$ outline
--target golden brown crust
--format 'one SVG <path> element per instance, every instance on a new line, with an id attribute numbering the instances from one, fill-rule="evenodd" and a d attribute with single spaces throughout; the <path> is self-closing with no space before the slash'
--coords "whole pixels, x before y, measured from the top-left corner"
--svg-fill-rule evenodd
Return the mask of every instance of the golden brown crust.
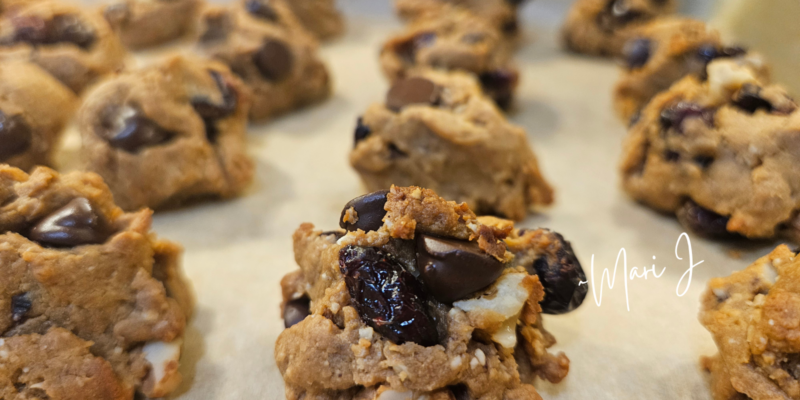
<path id="1" fill-rule="evenodd" d="M 102 10 L 103 15 L 126 47 L 134 49 L 140 49 L 161 44 L 179 38 L 190 31 L 197 18 L 197 13 L 201 5 L 200 0 L 171 0 L 167 1 L 131 0 L 115 0 L 115 2 L 105 5 Z"/>

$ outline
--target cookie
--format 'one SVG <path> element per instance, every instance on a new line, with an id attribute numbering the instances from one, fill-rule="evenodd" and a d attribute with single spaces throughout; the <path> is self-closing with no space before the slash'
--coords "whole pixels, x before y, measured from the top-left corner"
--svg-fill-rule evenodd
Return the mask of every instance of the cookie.
<path id="1" fill-rule="evenodd" d="M 764 82 L 769 79 L 769 69 L 759 55 L 751 53 L 740 47 L 725 46 L 721 43 L 718 32 L 709 28 L 703 22 L 684 18 L 665 18 L 642 27 L 627 44 L 624 51 L 624 69 L 614 91 L 614 105 L 622 120 L 629 121 L 655 95 L 667 89 L 675 82 L 686 75 L 693 74 L 705 78 L 705 68 L 710 61 L 720 58 L 732 58 L 750 66 Z"/>
<path id="2" fill-rule="evenodd" d="M 0 393 L 4 398 L 95 399 L 105 400 L 134 399 L 134 393 L 153 398 L 168 395 L 181 381 L 178 369 L 185 326 L 193 308 L 192 295 L 179 269 L 180 246 L 158 239 L 150 231 L 151 213 L 148 209 L 128 214 L 115 206 L 110 192 L 97 174 L 77 172 L 61 175 L 45 167 L 38 167 L 29 175 L 16 168 L 0 165 L 0 223 L 3 233 L 1 255 L 5 271 L 0 281 L 0 304 L 6 312 L 0 315 L 3 337 L 0 341 Z"/>
<path id="3" fill-rule="evenodd" d="M 568 13 L 561 30 L 561 38 L 564 47 L 573 52 L 597 56 L 618 57 L 623 55 L 623 49 L 626 42 L 634 37 L 637 29 L 655 19 L 671 14 L 676 8 L 676 0 L 577 0 L 573 4 Z"/>
<path id="4" fill-rule="evenodd" d="M 42 1 L 14 2 L 0 16 L 0 59 L 27 59 L 40 66 L 77 93 L 98 77 L 122 68 L 126 53 L 121 43 L 108 24 L 98 13 L 87 11 L 67 3 L 44 0 Z"/>
<path id="5" fill-rule="evenodd" d="M 37 65 L 24 60 L 8 60 L 0 63 L 0 134 L 3 144 L 0 154 L 0 162 L 20 168 L 27 171 L 38 165 L 52 165 L 52 156 L 60 140 L 63 129 L 70 119 L 78 104 L 78 100 L 72 91 Z"/>
<path id="6" fill-rule="evenodd" d="M 323 40 L 327 40 L 340 35 L 344 32 L 345 26 L 344 18 L 336 7 L 336 0 L 287 0 L 285 2 L 289 7 L 303 26 L 318 39 Z"/>
<path id="7" fill-rule="evenodd" d="M 552 355 L 545 350 L 555 343 L 554 337 L 543 328 L 541 313 L 565 313 L 581 305 L 589 287 L 578 284 L 586 278 L 569 243 L 559 235 L 545 229 L 519 230 L 509 221 L 491 217 L 479 218 L 464 204 L 447 201 L 426 188 L 393 186 L 390 190 L 373 193 L 354 199 L 344 206 L 340 225 L 344 230 L 322 232 L 305 223 L 293 234 L 295 255 L 300 269 L 287 275 L 282 282 L 286 328 L 277 339 L 275 358 L 286 384 L 286 399 L 319 398 L 386 399 L 426 398 L 437 399 L 541 399 L 531 384 L 534 376 L 557 383 L 567 375 L 570 361 L 563 353 Z"/>
<path id="8" fill-rule="evenodd" d="M 287 6 L 280 2 L 269 2 L 265 0 L 249 0 L 227 8 L 210 8 L 203 13 L 201 20 L 199 47 L 205 54 L 228 65 L 232 71 L 242 79 L 253 92 L 253 103 L 249 114 L 251 120 L 260 121 L 324 100 L 331 94 L 331 84 L 327 68 L 318 57 L 316 40 L 301 26 Z"/>
<path id="9" fill-rule="evenodd" d="M 483 95 L 476 79 L 467 73 L 426 71 L 397 81 L 388 92 L 385 102 L 371 105 L 359 120 L 355 133 L 355 145 L 350 155 L 350 163 L 360 175 L 366 187 L 371 191 L 386 189 L 393 185 L 419 185 L 430 188 L 445 197 L 467 203 L 479 215 L 497 215 L 516 220 L 522 220 L 533 206 L 550 204 L 553 200 L 553 191 L 540 172 L 537 161 L 523 129 L 509 123 L 492 101 Z"/>
<path id="10" fill-rule="evenodd" d="M 694 76 L 688 76 L 663 93 L 657 96 L 644 108 L 638 121 L 631 128 L 624 146 L 621 167 L 624 188 L 632 198 L 659 211 L 676 214 L 685 227 L 699 234 L 712 237 L 743 236 L 750 238 L 767 238 L 797 230 L 795 219 L 800 206 L 800 199 L 795 195 L 800 189 L 799 150 L 795 144 L 800 128 L 800 114 L 795 103 L 781 87 L 762 83 L 753 70 L 732 59 L 721 59 L 708 64 L 706 81 Z"/>
<path id="11" fill-rule="evenodd" d="M 82 141 L 81 155 L 87 170 L 95 172 L 105 179 L 120 206 L 126 210 L 136 210 L 143 207 L 158 209 L 177 206 L 191 200 L 210 198 L 228 198 L 240 194 L 252 180 L 253 164 L 246 151 L 246 128 L 250 97 L 242 82 L 222 63 L 184 57 L 174 57 L 157 65 L 120 74 L 99 84 L 87 95 L 78 117 Z"/>
<path id="12" fill-rule="evenodd" d="M 483 18 L 503 34 L 506 38 L 516 39 L 520 32 L 517 15 L 518 7 L 523 4 L 526 0 L 395 0 L 395 9 L 400 16 L 406 19 L 413 20 L 421 18 L 434 18 L 445 15 L 451 10 L 452 6 L 463 8 Z"/>
<path id="13" fill-rule="evenodd" d="M 127 47 L 133 49 L 141 49 L 161 44 L 179 38 L 187 33 L 196 21 L 198 9 L 201 4 L 200 0 L 115 0 L 103 7 L 102 13 L 122 42 Z"/>
<path id="14" fill-rule="evenodd" d="M 800 351 L 796 338 L 799 334 L 795 315 L 800 305 L 800 258 L 784 244 L 745 269 L 726 277 L 712 279 L 708 285 L 708 290 L 703 294 L 700 321 L 712 335 L 719 351 L 717 356 L 704 360 L 705 367 L 711 369 L 712 378 L 717 380 L 711 388 L 715 400 L 742 400 L 791 399 L 800 397 L 800 382 L 796 375 Z"/>
<path id="15" fill-rule="evenodd" d="M 421 18 L 411 23 L 403 33 L 393 36 L 383 45 L 380 60 L 385 75 L 393 82 L 405 77 L 416 69 L 435 68 L 439 69 L 467 71 L 477 76 L 485 93 L 504 109 L 510 107 L 519 78 L 519 72 L 511 61 L 513 49 L 497 30 L 482 18 L 468 11 L 452 7 L 451 10 L 433 18 Z"/>

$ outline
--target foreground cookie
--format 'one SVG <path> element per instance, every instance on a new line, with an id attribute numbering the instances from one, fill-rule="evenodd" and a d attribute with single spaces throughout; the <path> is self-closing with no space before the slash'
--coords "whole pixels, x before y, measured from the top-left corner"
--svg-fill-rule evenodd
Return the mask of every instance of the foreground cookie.
<path id="1" fill-rule="evenodd" d="M 241 82 L 223 64 L 190 58 L 175 57 L 155 66 L 121 74 L 100 84 L 88 94 L 79 114 L 79 127 L 83 141 L 81 155 L 88 169 L 102 176 L 111 189 L 119 205 L 125 210 L 136 210 L 143 207 L 160 208 L 175 206 L 192 199 L 212 197 L 228 198 L 241 193 L 253 178 L 253 164 L 246 152 L 246 122 L 250 102 L 248 93 Z"/>
<path id="2" fill-rule="evenodd" d="M 157 45 L 176 39 L 184 35 L 191 27 L 197 17 L 197 10 L 201 4 L 200 0 L 116 0 L 104 7 L 103 14 L 114 30 L 119 36 L 125 46 L 135 49 L 139 49 Z"/>
<path id="3" fill-rule="evenodd" d="M 79 92 L 97 77 L 121 69 L 124 61 L 125 51 L 116 35 L 112 32 L 107 22 L 99 15 L 62 2 L 44 0 L 12 2 L 0 16 L 0 59 L 17 58 L 27 59 L 39 65 L 74 91 Z"/>
<path id="4" fill-rule="evenodd" d="M 175 389 L 181 379 L 178 368 L 185 325 L 193 309 L 191 294 L 179 270 L 180 247 L 170 242 L 157 240 L 150 230 L 151 212 L 147 210 L 127 214 L 114 205 L 111 194 L 98 175 L 78 172 L 60 176 L 54 171 L 40 166 L 29 175 L 17 169 L 0 165 L 0 224 L 3 232 L 1 253 L 4 273 L 0 279 L 0 303 L 6 311 L 0 317 L 3 338 L 0 342 L 0 396 L 7 399 L 89 399 L 108 400 L 133 399 L 136 393 L 152 398 L 165 396 Z"/>
<path id="5" fill-rule="evenodd" d="M 681 222 L 692 231 L 707 236 L 742 235 L 751 238 L 768 238 L 780 233 L 796 233 L 800 226 L 796 221 L 800 201 L 795 194 L 800 188 L 800 152 L 794 144 L 800 132 L 800 114 L 794 101 L 778 86 L 762 84 L 752 70 L 733 61 L 723 59 L 709 63 L 706 82 L 692 76 L 687 77 L 653 99 L 644 109 L 638 122 L 632 126 L 624 147 L 622 165 L 623 187 L 633 198 L 658 210 L 676 214 Z"/>
<path id="6" fill-rule="evenodd" d="M 519 73 L 512 63 L 512 48 L 496 29 L 480 17 L 468 11 L 453 7 L 444 13 L 421 18 L 411 23 L 405 32 L 391 38 L 384 44 L 380 59 L 383 71 L 393 82 L 410 75 L 416 70 L 430 68 L 466 71 L 477 75 L 486 94 L 494 100 L 502 108 L 508 108 L 511 104 L 514 92 L 518 83 Z"/>
<path id="7" fill-rule="evenodd" d="M 727 47 L 722 45 L 718 32 L 708 28 L 704 22 L 682 18 L 670 18 L 656 21 L 640 29 L 632 40 L 627 43 L 624 53 L 625 70 L 615 88 L 614 97 L 614 104 L 618 114 L 627 122 L 657 94 L 667 89 L 675 82 L 686 75 L 693 74 L 705 79 L 705 70 L 708 63 L 715 59 L 724 58 L 731 58 L 750 67 L 759 75 L 759 79 L 768 80 L 769 71 L 759 55 L 748 53 L 740 47 Z"/>
<path id="8" fill-rule="evenodd" d="M 340 35 L 344 30 L 345 26 L 343 17 L 336 7 L 335 0 L 287 0 L 286 3 L 304 27 L 320 40 L 326 40 Z"/>
<path id="9" fill-rule="evenodd" d="M 637 28 L 658 17 L 672 13 L 676 7 L 676 0 L 576 0 L 569 12 L 562 28 L 562 40 L 566 48 L 575 52 L 593 55 L 617 57 L 623 55 L 623 47 L 628 40 L 634 37 Z"/>
<path id="10" fill-rule="evenodd" d="M 705 368 L 711 372 L 714 400 L 740 400 L 795 399 L 800 397 L 800 382 L 796 374 L 800 346 L 796 339 L 800 333 L 796 316 L 800 308 L 800 258 L 785 245 L 781 245 L 768 255 L 759 259 L 754 264 L 728 277 L 711 279 L 708 289 L 703 296 L 700 320 L 713 336 L 719 351 L 719 355 L 703 360 Z"/>
<path id="11" fill-rule="evenodd" d="M 263 120 L 323 100 L 330 95 L 331 89 L 327 68 L 316 55 L 317 43 L 299 23 L 285 4 L 263 0 L 247 0 L 241 4 L 227 8 L 211 8 L 205 11 L 201 20 L 200 47 L 206 54 L 228 65 L 232 71 L 242 79 L 253 92 L 253 104 L 249 114 L 251 120 Z"/>
<path id="12" fill-rule="evenodd" d="M 445 197 L 468 203 L 477 213 L 485 215 L 498 215 L 517 220 L 523 219 L 533 205 L 549 205 L 553 200 L 553 192 L 539 170 L 537 161 L 523 130 L 509 123 L 491 101 L 483 95 L 476 80 L 467 73 L 426 72 L 397 81 L 388 92 L 385 103 L 371 105 L 359 120 L 355 135 L 355 147 L 350 155 L 350 163 L 359 173 L 369 191 L 386 189 L 392 185 L 422 185 L 436 191 Z"/>
<path id="13" fill-rule="evenodd" d="M 2 142 L 0 149 L 0 163 L 9 164 L 27 171 L 37 165 L 51 165 L 53 153 L 61 137 L 62 131 L 77 106 L 78 99 L 68 88 L 35 64 L 22 60 L 6 60 L 0 64 L 0 138 Z"/>
<path id="14" fill-rule="evenodd" d="M 515 38 L 519 32 L 519 26 L 517 16 L 517 8 L 526 0 L 395 0 L 395 6 L 398 13 L 404 18 L 414 20 L 420 18 L 433 18 L 444 15 L 451 11 L 453 6 L 466 9 L 487 21 L 508 38 Z"/>
<path id="15" fill-rule="evenodd" d="M 586 278 L 569 244 L 558 234 L 545 230 L 519 230 L 509 221 L 492 218 L 478 218 L 465 205 L 446 201 L 427 188 L 393 186 L 390 190 L 365 195 L 352 200 L 343 208 L 340 226 L 347 231 L 322 232 L 305 223 L 294 234 L 295 257 L 301 269 L 286 276 L 282 282 L 286 330 L 277 338 L 275 358 L 286 383 L 286 396 L 289 400 L 308 398 L 389 399 L 423 398 L 440 399 L 541 399 L 530 383 L 535 376 L 557 383 L 567 375 L 570 362 L 564 354 L 552 355 L 545 350 L 556 341 L 542 326 L 541 313 L 565 313 L 581 305 L 589 287 L 578 284 Z"/>

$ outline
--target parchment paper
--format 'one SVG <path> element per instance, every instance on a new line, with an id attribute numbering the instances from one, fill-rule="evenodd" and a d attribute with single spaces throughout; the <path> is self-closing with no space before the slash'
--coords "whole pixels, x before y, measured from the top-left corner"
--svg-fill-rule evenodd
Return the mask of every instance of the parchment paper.
<path id="1" fill-rule="evenodd" d="M 596 285 L 579 311 L 563 316 L 545 316 L 545 325 L 559 340 L 556 350 L 566 352 L 572 361 L 570 374 L 560 385 L 537 383 L 544 399 L 596 400 L 607 399 L 710 399 L 697 358 L 716 351 L 710 337 L 697 321 L 700 294 L 709 278 L 740 270 L 776 244 L 719 244 L 691 236 L 694 262 L 704 261 L 694 269 L 690 287 L 681 298 L 676 293 L 679 281 L 689 265 L 686 241 L 679 247 L 680 261 L 675 256 L 676 243 L 682 230 L 674 218 L 660 215 L 629 200 L 620 189 L 617 168 L 621 142 L 627 131 L 611 112 L 611 90 L 619 71 L 613 62 L 564 54 L 558 47 L 555 33 L 569 1 L 538 0 L 524 9 L 529 41 L 517 56 L 523 77 L 516 110 L 509 118 L 525 127 L 546 175 L 557 189 L 555 206 L 520 223 L 523 227 L 550 227 L 570 239 L 590 278 L 593 259 Z M 184 268 L 198 296 L 197 314 L 188 331 L 182 371 L 186 379 L 177 397 L 183 400 L 228 399 L 284 399 L 282 380 L 273 358 L 274 342 L 284 327 L 279 314 L 280 278 L 295 267 L 290 236 L 301 222 L 311 222 L 323 229 L 335 229 L 342 205 L 364 190 L 347 161 L 356 118 L 369 104 L 382 99 L 388 86 L 380 72 L 377 60 L 380 43 L 402 25 L 392 16 L 388 0 L 344 0 L 342 6 L 350 17 L 346 36 L 322 47 L 321 54 L 330 66 L 336 88 L 334 97 L 323 104 L 250 129 L 250 149 L 257 161 L 256 182 L 244 197 L 223 203 L 209 203 L 155 215 L 155 232 L 185 245 Z M 603 288 L 601 306 L 594 302 L 603 268 L 612 270 L 621 247 L 627 251 L 628 269 L 655 266 L 661 277 L 628 281 L 629 312 L 627 308 L 622 264 L 613 289 Z M 695 10 L 708 10 L 708 2 L 691 2 Z M 67 142 L 73 150 L 78 144 L 73 134 Z M 741 259 L 731 257 L 731 249 L 741 250 Z M 141 57 L 146 59 L 159 55 L 163 50 Z"/>

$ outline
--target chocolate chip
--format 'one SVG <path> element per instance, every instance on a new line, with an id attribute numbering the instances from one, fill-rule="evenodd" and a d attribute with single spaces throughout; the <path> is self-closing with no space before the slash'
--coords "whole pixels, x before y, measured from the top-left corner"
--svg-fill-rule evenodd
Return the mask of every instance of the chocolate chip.
<path id="1" fill-rule="evenodd" d="M 436 104 L 439 98 L 440 88 L 430 80 L 419 77 L 414 77 L 397 80 L 393 85 L 387 94 L 386 101 L 386 107 L 393 111 L 398 112 L 405 107 L 414 104 L 426 104 L 431 105 Z"/>
<path id="2" fill-rule="evenodd" d="M 106 139 L 111 146 L 132 153 L 137 152 L 143 148 L 163 144 L 174 138 L 175 134 L 166 130 L 144 115 L 137 109 L 130 106 L 114 106 L 107 108 L 101 119 L 101 128 L 100 136 Z"/>
<path id="3" fill-rule="evenodd" d="M 416 55 L 419 49 L 430 46 L 436 41 L 437 35 L 432 32 L 422 32 L 403 42 L 398 44 L 395 48 L 395 52 L 408 64 L 416 64 Z"/>
<path id="4" fill-rule="evenodd" d="M 354 134 L 354 147 L 361 141 L 367 138 L 372 132 L 370 127 L 366 126 L 363 122 L 363 118 L 359 117 L 357 120 L 357 125 Z"/>
<path id="5" fill-rule="evenodd" d="M 709 128 L 714 128 L 714 109 L 705 108 L 695 103 L 681 101 L 673 105 L 666 108 L 661 112 L 660 117 L 662 128 L 666 131 L 673 128 L 679 133 L 684 133 L 683 128 L 683 124 L 686 119 L 693 118 L 701 118 Z"/>
<path id="6" fill-rule="evenodd" d="M 260 73 L 265 79 L 276 82 L 282 80 L 290 75 L 294 64 L 294 56 L 289 47 L 284 43 L 280 41 L 271 39 L 267 39 L 258 51 L 253 54 L 253 61 Z"/>
<path id="7" fill-rule="evenodd" d="M 18 115 L 8 115 L 0 111 L 0 143 L 3 143 L 0 147 L 0 161 L 4 161 L 14 156 L 22 153 L 29 149 L 32 143 L 32 131 L 28 124 Z"/>
<path id="8" fill-rule="evenodd" d="M 34 45 L 49 45 L 61 43 L 71 43 L 81 48 L 86 49 L 90 48 L 96 39 L 93 30 L 76 16 L 70 14 L 54 15 L 52 18 L 47 20 L 37 16 L 19 16 L 12 18 L 12 22 L 14 29 L 13 43 L 18 43 L 22 42 Z"/>
<path id="9" fill-rule="evenodd" d="M 247 0 L 245 3 L 245 8 L 248 13 L 259 18 L 267 20 L 272 22 L 276 22 L 280 18 L 275 10 L 271 5 L 269 0 Z"/>
<path id="10" fill-rule="evenodd" d="M 450 386 L 449 388 L 455 400 L 473 400 L 469 392 L 467 385 L 463 384 L 457 384 L 459 385 Z"/>
<path id="11" fill-rule="evenodd" d="M 112 232 L 107 223 L 86 198 L 75 198 L 64 206 L 45 218 L 30 230 L 30 239 L 45 245 L 55 247 L 71 247 L 88 244 L 99 244 L 105 242 Z"/>
<path id="12" fill-rule="evenodd" d="M 340 227 L 348 231 L 355 231 L 359 229 L 366 231 L 374 231 L 379 229 L 383 224 L 382 218 L 387 214 L 384 208 L 387 201 L 387 196 L 390 190 L 382 190 L 360 196 L 351 200 L 345 205 L 341 215 L 339 223 Z M 349 221 L 345 223 L 344 218 L 350 208 L 353 208 L 357 214 L 358 220 L 355 222 Z"/>
<path id="13" fill-rule="evenodd" d="M 727 238 L 737 236 L 727 230 L 727 224 L 730 217 L 723 216 L 712 211 L 704 208 L 691 200 L 687 200 L 683 205 L 676 213 L 677 218 L 682 225 L 691 231 L 701 236 L 712 238 Z"/>
<path id="14" fill-rule="evenodd" d="M 235 112 L 238 100 L 237 92 L 227 83 L 218 71 L 209 70 L 210 75 L 212 76 L 221 95 L 223 102 L 219 104 L 215 103 L 209 98 L 205 96 L 192 98 L 191 103 L 197 113 L 200 115 L 204 122 L 207 138 L 211 143 L 216 143 L 216 139 L 219 133 L 216 127 L 216 120 L 229 116 Z"/>
<path id="15" fill-rule="evenodd" d="M 651 56 L 652 48 L 652 42 L 650 39 L 642 38 L 639 38 L 628 41 L 623 48 L 623 54 L 628 68 L 632 70 L 640 68 L 647 64 Z"/>
<path id="16" fill-rule="evenodd" d="M 27 293 L 20 293 L 12 296 L 11 303 L 11 318 L 13 322 L 21 322 L 25 318 L 27 314 L 30 310 L 32 306 L 32 302 L 29 297 Z"/>
<path id="17" fill-rule="evenodd" d="M 774 109 L 771 103 L 760 96 L 761 88 L 753 83 L 745 83 L 742 87 L 733 97 L 733 104 L 739 108 L 751 114 L 752 114 L 759 110 L 763 110 L 767 112 L 772 112 Z"/>
<path id="18" fill-rule="evenodd" d="M 588 285 L 580 282 L 588 281 L 581 265 L 574 252 L 570 243 L 564 239 L 562 235 L 554 232 L 548 232 L 551 245 L 544 249 L 544 253 L 526 268 L 530 274 L 538 276 L 545 292 L 545 298 L 540 304 L 544 313 L 551 314 L 561 314 L 569 312 L 580 306 L 588 293 Z"/>
<path id="19" fill-rule="evenodd" d="M 518 81 L 518 75 L 516 71 L 505 69 L 499 69 L 480 74 L 479 77 L 483 91 L 494 100 L 497 105 L 502 109 L 508 109 L 512 103 L 514 90 Z"/>
<path id="20" fill-rule="evenodd" d="M 283 317 L 285 328 L 289 328 L 304 320 L 310 313 L 310 299 L 307 297 L 301 297 L 301 298 L 292 300 L 286 303 L 284 307 Z"/>
<path id="21" fill-rule="evenodd" d="M 482 251 L 476 242 L 441 238 L 419 233 L 416 235 L 417 251 L 417 265 L 420 271 L 420 277 L 430 294 L 434 296 L 439 302 L 448 303 L 463 299 L 476 292 L 492 284 L 502 273 L 505 267 L 503 263 Z"/>
<path id="22" fill-rule="evenodd" d="M 714 161 L 714 157 L 710 156 L 698 155 L 693 158 L 694 162 L 698 164 L 701 168 L 705 169 L 709 167 Z"/>

